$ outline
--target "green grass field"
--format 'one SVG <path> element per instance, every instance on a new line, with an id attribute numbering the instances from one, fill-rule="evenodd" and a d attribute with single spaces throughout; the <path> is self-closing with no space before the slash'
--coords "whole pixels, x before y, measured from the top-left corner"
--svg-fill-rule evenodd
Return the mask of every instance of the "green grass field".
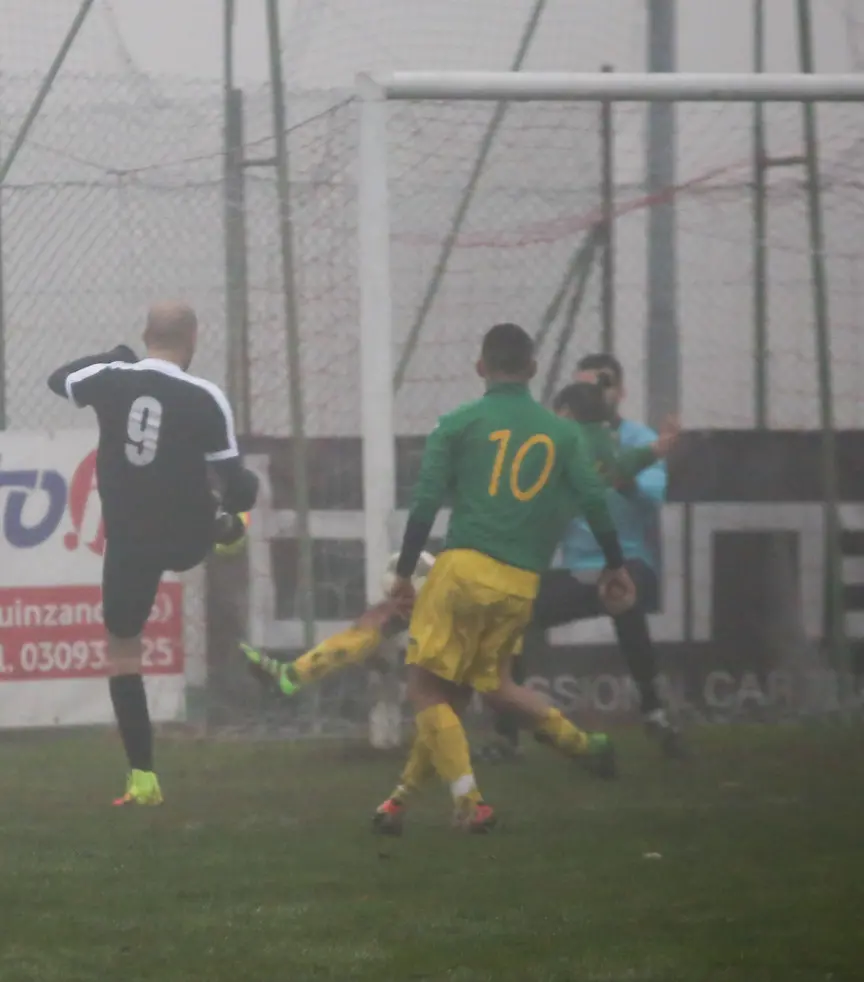
<path id="1" fill-rule="evenodd" d="M 602 785 L 538 747 L 522 763 L 478 770 L 487 795 L 499 808 L 503 825 L 490 837 L 469 837 L 450 831 L 446 795 L 437 787 L 416 810 L 402 840 L 378 840 L 369 833 L 369 814 L 391 785 L 400 761 L 369 756 L 345 747 L 162 740 L 158 755 L 167 804 L 159 810 L 113 810 L 105 806 L 122 778 L 119 746 L 108 733 L 24 738 L 0 743 L 2 874 L 0 878 L 0 981 L 5 982 L 156 982 L 301 982 L 307 980 L 398 982 L 625 982 L 797 982 L 853 982 L 864 977 L 864 736 L 861 731 L 737 728 L 696 733 L 697 756 L 685 765 L 664 763 L 636 732 L 623 735 L 622 780 Z"/>

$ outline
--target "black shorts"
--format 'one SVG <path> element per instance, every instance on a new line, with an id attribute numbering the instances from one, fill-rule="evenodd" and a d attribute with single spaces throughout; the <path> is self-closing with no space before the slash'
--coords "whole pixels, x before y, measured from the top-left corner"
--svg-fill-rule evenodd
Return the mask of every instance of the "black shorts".
<path id="1" fill-rule="evenodd" d="M 152 545 L 109 539 L 106 544 L 103 567 L 102 588 L 103 620 L 107 631 L 116 638 L 131 639 L 141 634 L 153 608 L 162 576 L 166 571 L 184 572 L 200 564 L 209 553 L 212 543 L 197 543 L 173 547 Z"/>
<path id="2" fill-rule="evenodd" d="M 608 615 L 599 600 L 596 584 L 580 582 L 570 570 L 554 569 L 541 574 L 538 592 L 533 608 L 531 626 L 542 630 L 569 623 Z M 653 570 L 641 561 L 628 561 L 626 565 L 637 588 L 637 608 L 647 612 L 657 608 L 657 577 Z"/>

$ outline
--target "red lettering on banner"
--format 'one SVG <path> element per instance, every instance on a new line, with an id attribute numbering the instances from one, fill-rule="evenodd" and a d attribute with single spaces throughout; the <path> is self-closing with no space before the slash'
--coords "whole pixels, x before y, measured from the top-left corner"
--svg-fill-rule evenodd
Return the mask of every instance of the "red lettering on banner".
<path id="1" fill-rule="evenodd" d="M 68 531 L 64 537 L 64 545 L 69 550 L 74 550 L 83 544 L 90 551 L 98 555 L 103 555 L 105 545 L 104 526 L 100 517 L 98 528 L 93 539 L 82 543 L 81 539 L 88 508 L 93 501 L 101 513 L 101 503 L 98 496 L 96 465 L 97 452 L 94 450 L 84 458 L 75 470 L 69 483 L 68 496 L 68 510 L 74 531 Z"/>
<path id="2" fill-rule="evenodd" d="M 0 588 L 0 681 L 89 678 L 107 676 L 107 665 L 100 586 L 82 586 Z M 144 634 L 144 674 L 157 675 L 182 674 L 184 667 L 182 600 L 182 584 L 173 582 L 161 585 Z"/>

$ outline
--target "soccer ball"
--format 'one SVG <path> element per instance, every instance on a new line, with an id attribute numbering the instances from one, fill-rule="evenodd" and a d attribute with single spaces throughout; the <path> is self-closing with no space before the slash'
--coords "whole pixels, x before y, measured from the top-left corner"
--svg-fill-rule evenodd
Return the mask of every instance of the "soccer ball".
<path id="1" fill-rule="evenodd" d="M 435 561 L 435 556 L 424 550 L 419 557 L 412 580 L 415 591 L 419 593 L 428 576 Z M 385 596 L 389 595 L 395 580 L 395 572 L 399 557 L 399 553 L 393 553 L 389 559 L 381 581 L 382 591 Z"/>
<path id="2" fill-rule="evenodd" d="M 247 511 L 236 515 L 221 513 L 217 516 L 217 525 L 216 542 L 214 546 L 214 551 L 217 555 L 231 557 L 239 555 L 246 547 L 248 530 L 250 522 L 250 515 Z"/>

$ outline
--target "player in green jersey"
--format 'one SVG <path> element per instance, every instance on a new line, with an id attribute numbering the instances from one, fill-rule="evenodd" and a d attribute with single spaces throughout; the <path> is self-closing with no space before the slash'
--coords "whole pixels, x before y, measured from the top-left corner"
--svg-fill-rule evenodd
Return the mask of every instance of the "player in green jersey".
<path id="1" fill-rule="evenodd" d="M 414 751 L 419 767 L 432 767 L 451 788 L 457 824 L 471 830 L 484 831 L 495 821 L 491 808 L 483 802 L 471 766 L 467 740 L 457 710 L 464 688 L 478 690 L 497 706 L 536 715 L 536 697 L 509 681 L 508 660 L 529 619 L 541 572 L 548 567 L 569 520 L 582 513 L 605 553 L 607 566 L 600 579 L 599 591 L 611 609 L 626 609 L 636 599 L 606 501 L 604 485 L 596 473 L 581 428 L 552 414 L 533 399 L 527 386 L 536 371 L 532 338 L 515 324 L 499 324 L 486 333 L 477 370 L 486 383 L 486 395 L 442 417 L 428 439 L 397 566 L 393 598 L 407 602 L 414 597 L 410 579 L 439 509 L 446 503 L 452 508 L 444 552 L 438 557 L 413 609 L 408 652 L 408 695 L 416 714 L 417 735 Z M 586 753 L 592 749 L 591 739 L 549 706 L 539 729 L 552 743 Z"/>

